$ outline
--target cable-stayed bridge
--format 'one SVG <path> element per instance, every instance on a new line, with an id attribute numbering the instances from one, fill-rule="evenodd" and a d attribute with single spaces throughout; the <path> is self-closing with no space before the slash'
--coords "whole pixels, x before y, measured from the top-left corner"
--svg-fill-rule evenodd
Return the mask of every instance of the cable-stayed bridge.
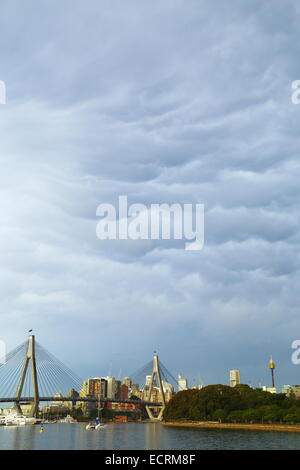
<path id="1" fill-rule="evenodd" d="M 147 392 L 147 400 L 106 398 L 99 398 L 92 396 L 70 396 L 70 390 L 80 391 L 83 383 L 82 379 L 36 341 L 34 335 L 29 335 L 28 340 L 10 352 L 0 366 L 0 403 L 14 403 L 16 409 L 21 412 L 21 403 L 31 403 L 30 416 L 38 417 L 40 402 L 98 402 L 103 408 L 107 402 L 120 403 L 131 403 L 145 406 L 150 419 L 161 419 L 166 402 L 164 389 L 166 384 L 176 384 L 176 380 L 160 362 L 158 357 L 155 353 L 152 361 L 132 375 L 133 380 L 142 384 L 146 376 L 148 383 L 145 384 Z M 150 401 L 154 387 L 159 388 L 161 401 Z M 158 417 L 153 413 L 153 409 L 159 410 Z"/>

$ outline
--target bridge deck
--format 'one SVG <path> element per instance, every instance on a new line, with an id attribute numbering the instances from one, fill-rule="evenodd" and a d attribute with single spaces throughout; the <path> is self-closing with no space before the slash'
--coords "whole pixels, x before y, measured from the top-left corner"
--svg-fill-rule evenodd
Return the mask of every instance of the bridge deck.
<path id="1" fill-rule="evenodd" d="M 99 399 L 92 397 L 75 397 L 77 398 L 69 397 L 39 397 L 39 402 L 99 402 Z M 134 400 L 126 399 L 128 400 L 115 399 L 105 398 L 101 398 L 100 401 L 102 403 L 123 403 L 145 405 L 154 407 L 156 406 L 158 407 L 164 405 L 160 402 L 154 402 Z M 19 400 L 15 397 L 7 397 L 5 398 L 0 398 L 0 403 L 4 403 L 29 402 L 33 402 L 35 397 L 21 397 Z"/>

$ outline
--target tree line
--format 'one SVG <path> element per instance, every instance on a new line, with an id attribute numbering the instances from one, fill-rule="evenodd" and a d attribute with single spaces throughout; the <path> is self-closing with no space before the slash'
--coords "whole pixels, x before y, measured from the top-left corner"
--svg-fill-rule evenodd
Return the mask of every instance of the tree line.
<path id="1" fill-rule="evenodd" d="M 274 394 L 258 389 L 254 389 L 247 385 L 238 385 L 232 387 L 219 384 L 217 385 L 209 385 L 199 390 L 194 389 L 178 392 L 167 404 L 163 414 L 165 421 L 178 420 L 209 421 L 213 421 L 237 423 L 287 423 L 291 424 L 300 423 L 300 400 L 297 400 L 293 394 L 287 396 L 284 394 Z"/>

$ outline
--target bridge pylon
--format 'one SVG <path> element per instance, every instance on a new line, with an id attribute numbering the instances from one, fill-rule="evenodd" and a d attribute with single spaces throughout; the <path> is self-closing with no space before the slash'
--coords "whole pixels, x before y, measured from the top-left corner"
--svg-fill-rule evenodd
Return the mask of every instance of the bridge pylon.
<path id="1" fill-rule="evenodd" d="M 35 348 L 35 335 L 30 335 L 28 339 L 27 347 L 23 365 L 19 382 L 16 394 L 17 401 L 16 402 L 16 406 L 17 410 L 21 413 L 21 409 L 20 404 L 22 392 L 29 364 L 31 364 L 31 377 L 34 395 L 34 398 L 29 414 L 30 417 L 38 417 L 39 407 L 39 391 L 38 384 L 36 363 Z"/>
<path id="2" fill-rule="evenodd" d="M 160 421 L 162 418 L 163 413 L 166 404 L 164 391 L 161 378 L 159 359 L 157 354 L 155 354 L 153 358 L 152 370 L 150 386 L 148 392 L 148 401 L 151 402 L 151 396 L 155 382 L 159 389 L 162 399 L 162 406 L 159 407 L 160 409 L 158 416 L 154 416 L 152 411 L 150 407 L 146 404 L 146 409 L 149 419 L 155 421 Z"/>

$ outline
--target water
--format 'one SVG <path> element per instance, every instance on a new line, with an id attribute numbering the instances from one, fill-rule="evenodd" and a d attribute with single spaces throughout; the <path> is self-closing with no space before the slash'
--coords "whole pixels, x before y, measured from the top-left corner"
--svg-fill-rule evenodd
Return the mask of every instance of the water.
<path id="1" fill-rule="evenodd" d="M 69 450 L 79 449 L 84 450 L 133 450 L 137 449 L 154 450 L 183 450 L 248 449 L 300 449 L 300 433 L 235 430 L 178 428 L 169 428 L 157 423 L 117 423 L 107 424 L 106 428 L 98 431 L 85 429 L 86 423 L 67 424 L 62 423 L 44 425 L 45 433 L 39 433 L 40 426 L 0 427 L 0 450 L 12 449 L 17 450 L 58 450 L 62 449 Z"/>

